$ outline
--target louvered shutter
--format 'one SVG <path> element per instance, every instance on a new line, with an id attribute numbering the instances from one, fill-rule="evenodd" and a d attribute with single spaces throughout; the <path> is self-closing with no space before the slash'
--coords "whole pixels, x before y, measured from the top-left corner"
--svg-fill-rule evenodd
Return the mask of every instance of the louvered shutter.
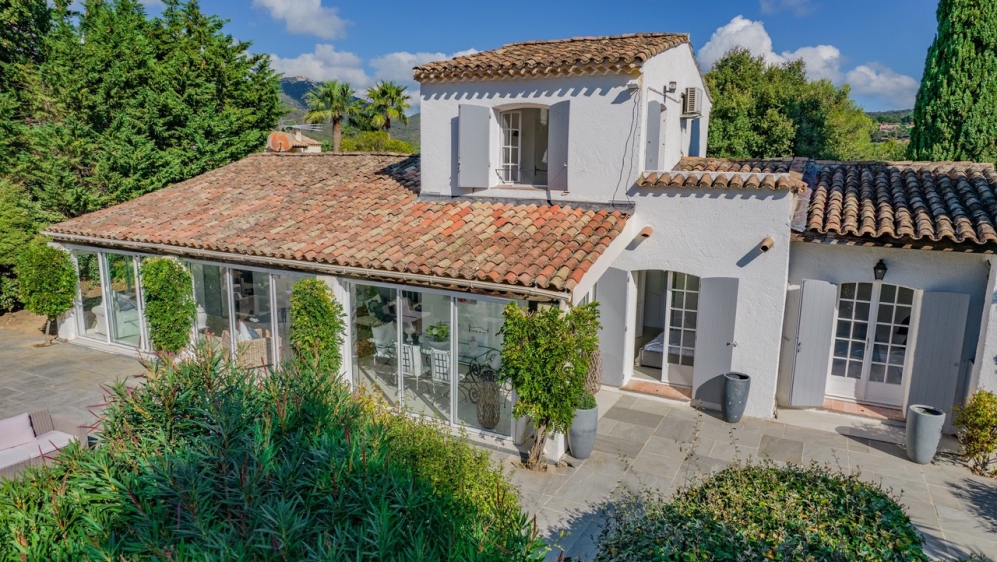
<path id="1" fill-rule="evenodd" d="M 657 101 L 653 100 L 648 102 L 647 115 L 646 140 L 645 144 L 646 148 L 644 170 L 647 171 L 655 171 L 660 170 L 659 154 L 661 127 L 661 103 Z"/>
<path id="2" fill-rule="evenodd" d="M 911 375 L 908 398 L 908 404 L 923 404 L 945 411 L 948 417 L 947 422 L 951 422 L 952 406 L 961 369 L 961 361 L 970 295 L 960 293 L 924 292 L 921 297 L 915 347 L 910 371 Z"/>
<path id="3" fill-rule="evenodd" d="M 567 191 L 569 187 L 568 179 L 569 173 L 568 163 L 569 149 L 569 101 L 564 101 L 551 105 L 549 109 L 548 144 L 548 189 Z"/>
<path id="4" fill-rule="evenodd" d="M 789 402 L 791 406 L 806 407 L 822 407 L 824 403 L 833 333 L 838 286 L 827 282 L 818 280 L 804 280 L 801 289 L 801 298 L 795 348 L 795 356 L 792 373 L 792 383 Z"/>

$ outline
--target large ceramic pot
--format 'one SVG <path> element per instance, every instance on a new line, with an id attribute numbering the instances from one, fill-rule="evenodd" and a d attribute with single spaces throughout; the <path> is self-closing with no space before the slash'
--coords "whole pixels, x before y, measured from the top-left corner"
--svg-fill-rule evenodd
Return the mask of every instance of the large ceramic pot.
<path id="1" fill-rule="evenodd" d="M 750 378 L 747 374 L 732 372 L 723 374 L 724 382 L 723 401 L 721 405 L 723 419 L 729 423 L 735 423 L 739 422 L 745 409 L 750 387 Z"/>
<path id="2" fill-rule="evenodd" d="M 569 451 L 573 457 L 580 460 L 588 458 L 593 450 L 597 434 L 598 416 L 598 405 L 590 409 L 576 410 L 572 423 L 567 434 Z"/>
<path id="3" fill-rule="evenodd" d="M 908 411 L 906 426 L 906 449 L 908 458 L 912 461 L 919 464 L 929 464 L 935 455 L 940 439 L 945 420 L 945 412 L 926 405 L 910 405 Z"/>

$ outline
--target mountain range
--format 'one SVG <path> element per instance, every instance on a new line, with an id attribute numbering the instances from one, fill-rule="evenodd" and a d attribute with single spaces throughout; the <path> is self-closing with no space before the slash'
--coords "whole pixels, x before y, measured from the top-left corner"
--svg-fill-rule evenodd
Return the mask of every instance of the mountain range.
<path id="1" fill-rule="evenodd" d="M 304 123 L 304 117 L 306 109 L 304 98 L 307 93 L 317 87 L 321 83 L 301 76 L 297 77 L 282 77 L 280 99 L 289 110 L 282 119 L 280 125 L 284 126 Z M 409 121 L 407 125 L 395 122 L 392 123 L 391 136 L 409 143 L 418 151 L 420 144 L 420 115 L 416 113 L 408 117 Z M 306 132 L 306 136 L 322 141 L 331 141 L 332 136 L 330 123 L 322 124 L 322 131 Z"/>

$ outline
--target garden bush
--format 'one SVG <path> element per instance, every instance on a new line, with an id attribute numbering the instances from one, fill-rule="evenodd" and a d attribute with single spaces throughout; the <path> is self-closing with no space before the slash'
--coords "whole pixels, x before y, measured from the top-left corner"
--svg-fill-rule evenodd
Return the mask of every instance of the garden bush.
<path id="1" fill-rule="evenodd" d="M 352 137 L 342 139 L 341 144 L 341 150 L 344 152 L 385 152 L 410 154 L 415 152 L 414 148 L 407 142 L 397 139 L 391 138 L 385 131 L 364 131 Z M 323 150 L 327 150 L 324 146 Z"/>
<path id="2" fill-rule="evenodd" d="M 982 476 L 997 477 L 997 396 L 992 392 L 984 390 L 977 390 L 972 396 L 966 406 L 956 408 L 955 424 L 958 428 L 958 438 L 968 460 L 969 468 L 975 473 Z"/>
<path id="3" fill-rule="evenodd" d="M 314 360 L 319 359 L 339 366 L 341 360 L 340 347 L 343 341 L 343 334 L 345 330 L 344 312 L 341 304 L 334 300 L 329 286 L 320 279 L 311 278 L 298 281 L 293 287 L 291 297 L 291 323 L 289 337 L 293 349 L 298 356 Z"/>
<path id="4" fill-rule="evenodd" d="M 20 292 L 20 298 L 25 308 L 32 312 L 46 317 L 45 333 L 49 335 L 51 322 L 72 308 L 76 296 L 77 280 L 75 268 L 69 253 L 41 242 L 28 245 L 18 256 L 15 268 Z"/>
<path id="5" fill-rule="evenodd" d="M 339 364 L 300 360 L 263 373 L 232 365 L 204 344 L 198 344 L 191 359 L 155 365 L 146 384 L 132 391 L 117 384 L 104 419 L 102 439 L 94 450 L 69 445 L 53 466 L 33 469 L 0 487 L 0 560 L 375 560 L 475 561 L 541 560 L 543 551 L 529 520 L 521 511 L 514 489 L 487 454 L 432 424 L 388 413 L 385 406 L 370 396 L 354 394 L 334 376 Z"/>
<path id="6" fill-rule="evenodd" d="M 659 493 L 647 490 L 628 494 L 611 510 L 609 522 L 600 539 L 597 561 L 699 561 L 751 562 L 762 560 L 852 561 L 857 560 L 895 561 L 928 561 L 922 550 L 922 540 L 899 504 L 878 486 L 861 481 L 856 474 L 843 474 L 821 465 L 778 467 L 768 463 L 757 465 L 732 465 L 700 482 L 680 490 L 669 500 Z"/>
<path id="7" fill-rule="evenodd" d="M 143 292 L 145 314 L 152 346 L 157 353 L 177 353 L 186 348 L 189 342 L 197 311 L 192 291 L 193 281 L 189 270 L 178 260 L 170 258 L 150 258 L 143 260 L 140 269 Z"/>
<path id="8" fill-rule="evenodd" d="M 16 277 L 0 272 L 0 314 L 16 311 L 20 307 L 21 303 L 19 297 L 19 287 Z"/>

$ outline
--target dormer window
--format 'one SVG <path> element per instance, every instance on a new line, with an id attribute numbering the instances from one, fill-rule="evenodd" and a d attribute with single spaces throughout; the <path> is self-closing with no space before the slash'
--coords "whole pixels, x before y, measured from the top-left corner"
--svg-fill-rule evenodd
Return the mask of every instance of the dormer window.
<path id="1" fill-rule="evenodd" d="M 548 125 L 549 113 L 546 108 L 525 108 L 500 112 L 501 140 L 500 146 L 499 165 L 496 170 L 502 184 L 516 184 L 536 186 L 546 186 L 548 178 Z"/>

